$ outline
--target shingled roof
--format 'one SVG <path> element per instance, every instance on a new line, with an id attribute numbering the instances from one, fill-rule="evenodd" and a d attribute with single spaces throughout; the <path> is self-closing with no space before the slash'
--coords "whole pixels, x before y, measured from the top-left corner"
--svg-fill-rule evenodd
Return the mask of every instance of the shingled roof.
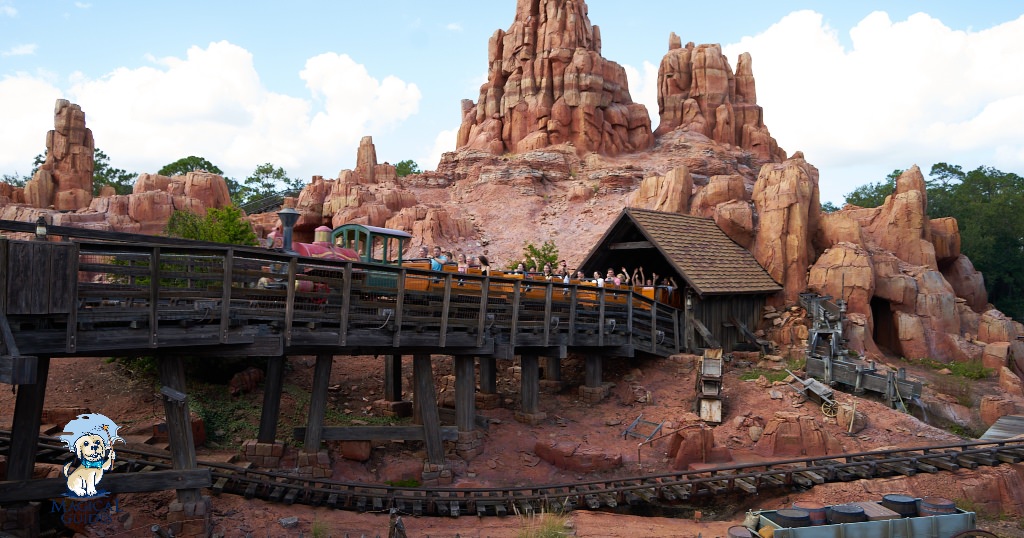
<path id="1" fill-rule="evenodd" d="M 630 223 L 649 241 L 699 295 L 748 294 L 766 294 L 781 291 L 781 287 L 756 260 L 751 253 L 727 236 L 712 219 L 687 215 L 631 208 L 625 208 L 587 257 L 588 261 L 595 258 L 596 253 L 605 251 L 606 246 L 614 237 L 626 234 Z"/>

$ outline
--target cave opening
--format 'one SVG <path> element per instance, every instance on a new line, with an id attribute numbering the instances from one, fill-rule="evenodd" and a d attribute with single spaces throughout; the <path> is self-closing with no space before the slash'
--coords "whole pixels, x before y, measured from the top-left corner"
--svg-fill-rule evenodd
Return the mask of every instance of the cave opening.
<path id="1" fill-rule="evenodd" d="M 890 302 L 887 300 L 876 296 L 872 298 L 870 303 L 873 322 L 873 339 L 878 346 L 899 357 L 901 352 L 898 335 Z"/>

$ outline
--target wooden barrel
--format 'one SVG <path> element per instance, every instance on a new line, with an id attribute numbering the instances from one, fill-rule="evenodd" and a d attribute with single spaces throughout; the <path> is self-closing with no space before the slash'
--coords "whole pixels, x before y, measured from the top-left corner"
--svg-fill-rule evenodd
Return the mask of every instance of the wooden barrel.
<path id="1" fill-rule="evenodd" d="M 810 515 L 805 511 L 797 509 L 779 509 L 771 519 L 782 528 L 794 528 L 807 527 L 811 525 Z"/>
<path id="2" fill-rule="evenodd" d="M 845 505 L 836 505 L 829 508 L 827 519 L 830 524 L 850 523 L 854 523 L 867 521 L 867 516 L 861 506 L 850 504 Z"/>
<path id="3" fill-rule="evenodd" d="M 795 509 L 802 510 L 807 512 L 809 516 L 811 526 L 825 525 L 827 523 L 826 512 L 826 508 L 824 504 L 812 501 L 796 501 L 791 505 Z"/>
<path id="4" fill-rule="evenodd" d="M 728 538 L 752 538 L 754 535 L 750 530 L 743 526 L 732 526 L 728 528 L 727 533 Z"/>
<path id="5" fill-rule="evenodd" d="M 915 517 L 918 515 L 917 500 L 913 497 L 897 494 L 889 494 L 882 497 L 881 505 L 895 512 L 904 518 L 909 517 Z"/>
<path id="6" fill-rule="evenodd" d="M 918 512 L 920 516 L 946 515 L 956 513 L 956 507 L 954 501 L 939 497 L 930 496 L 922 498 L 920 505 Z"/>

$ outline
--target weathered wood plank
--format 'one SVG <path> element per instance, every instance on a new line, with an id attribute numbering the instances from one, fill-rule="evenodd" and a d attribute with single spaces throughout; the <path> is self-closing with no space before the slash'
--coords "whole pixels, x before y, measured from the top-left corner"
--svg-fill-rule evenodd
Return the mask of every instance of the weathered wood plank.
<path id="1" fill-rule="evenodd" d="M 160 266 L 161 254 L 160 247 L 155 247 L 152 252 L 149 269 L 149 311 L 148 320 L 150 340 L 150 346 L 154 348 L 158 347 L 158 332 L 159 320 L 158 313 L 160 286 Z"/>
<path id="2" fill-rule="evenodd" d="M 295 316 L 295 299 L 296 295 L 295 284 L 295 278 L 297 271 L 298 258 L 292 257 L 289 261 L 286 286 L 286 299 L 285 322 L 284 332 L 285 336 L 285 345 L 291 345 L 292 333 L 292 327 Z"/>
<path id="3" fill-rule="evenodd" d="M 598 337 L 598 345 L 604 347 L 605 329 L 606 331 L 605 315 L 606 289 L 602 287 L 599 291 L 599 301 L 598 322 L 599 326 Z"/>
<path id="4" fill-rule="evenodd" d="M 4 347 L 0 349 L 1 350 L 6 350 L 7 355 L 16 356 L 20 355 L 19 350 L 6 316 L 3 312 L 0 312 L 0 343 L 2 343 Z"/>
<path id="5" fill-rule="evenodd" d="M 423 423 L 428 463 L 439 465 L 444 465 L 444 450 L 441 438 L 441 427 L 437 409 L 436 391 L 432 371 L 431 355 L 426 354 L 416 354 L 413 359 L 414 365 L 414 374 L 415 396 Z"/>
<path id="6" fill-rule="evenodd" d="M 103 475 L 102 488 L 113 493 L 130 493 L 160 491 L 174 489 L 190 489 L 211 487 L 212 483 L 211 469 L 195 469 L 191 470 L 170 470 L 139 473 L 110 473 Z M 22 501 L 42 500 L 59 497 L 67 492 L 67 484 L 65 478 L 48 478 L 50 479 L 18 480 L 0 482 L 0 504 Z"/>
<path id="7" fill-rule="evenodd" d="M 261 443 L 272 443 L 276 440 L 281 394 L 283 385 L 285 356 L 269 356 L 265 379 L 264 394 L 258 433 L 257 441 Z"/>
<path id="8" fill-rule="evenodd" d="M 384 355 L 384 400 L 390 402 L 402 401 L 402 355 L 398 353 Z"/>
<path id="9" fill-rule="evenodd" d="M 304 451 L 313 452 L 319 451 L 321 442 L 320 436 L 327 405 L 327 396 L 329 381 L 333 360 L 333 355 L 321 354 L 317 356 L 313 377 L 313 385 L 310 398 L 306 435 L 304 437 Z"/>
<path id="10" fill-rule="evenodd" d="M 509 345 L 514 348 L 516 346 L 516 342 L 518 330 L 520 305 L 521 285 L 521 281 L 516 280 L 513 284 L 512 309 L 510 325 Z"/>
<path id="11" fill-rule="evenodd" d="M 629 242 L 622 242 L 612 243 L 607 246 L 611 250 L 631 250 L 650 249 L 654 248 L 653 244 L 649 241 L 633 241 Z"/>
<path id="12" fill-rule="evenodd" d="M 553 286 L 551 282 L 549 281 L 546 286 L 545 294 L 544 313 L 543 342 L 544 347 L 549 346 L 552 314 L 552 304 Z"/>
<path id="13" fill-rule="evenodd" d="M 490 283 L 490 278 L 488 275 L 483 281 L 481 291 L 477 324 L 477 345 L 482 346 L 484 342 L 486 328 L 487 314 L 487 307 Z"/>
<path id="14" fill-rule="evenodd" d="M 521 389 L 522 409 L 524 413 L 533 414 L 539 412 L 539 358 L 537 353 L 525 353 L 521 355 Z"/>
<path id="15" fill-rule="evenodd" d="M 402 338 L 402 325 L 404 313 L 405 289 L 405 285 L 407 274 L 407 270 L 403 269 L 398 273 L 397 284 L 397 295 L 394 310 L 394 317 L 395 329 L 393 337 L 393 346 L 398 348 L 401 344 Z"/>
<path id="16" fill-rule="evenodd" d="M 7 310 L 7 298 L 8 292 L 7 283 L 9 271 L 8 262 L 8 251 L 9 241 L 4 237 L 0 237 L 0 314 L 6 314 Z"/>
<path id="17" fill-rule="evenodd" d="M 35 384 L 38 379 L 37 373 L 38 369 L 38 361 L 36 357 L 32 356 L 22 356 L 0 355 L 0 383 L 12 385 L 22 385 Z"/>
<path id="18" fill-rule="evenodd" d="M 350 262 L 345 265 L 344 270 L 342 296 L 342 304 L 340 314 L 339 338 L 338 342 L 340 346 L 347 346 L 348 329 L 350 321 L 352 282 L 352 263 Z"/>
<path id="19" fill-rule="evenodd" d="M 78 246 L 72 243 L 45 243 L 48 260 L 50 287 L 47 314 L 67 314 L 73 312 L 77 305 L 77 300 Z"/>
<path id="20" fill-rule="evenodd" d="M 459 431 L 469 432 L 473 430 L 474 424 L 473 419 L 475 415 L 475 382 L 474 357 L 470 355 L 456 355 L 454 359 L 456 418 L 456 425 Z"/>
<path id="21" fill-rule="evenodd" d="M 450 311 L 451 295 L 453 279 L 453 275 L 449 273 L 445 275 L 444 288 L 441 312 L 440 325 L 438 331 L 438 346 L 444 348 L 447 335 L 448 323 L 448 319 Z"/>
<path id="22" fill-rule="evenodd" d="M 10 444 L 8 451 L 7 480 L 27 480 L 31 478 L 37 449 L 39 430 L 50 363 L 50 357 L 39 357 L 37 366 L 38 378 L 36 384 L 20 386 L 16 397 Z"/>
<path id="23" fill-rule="evenodd" d="M 221 283 L 222 288 L 221 293 L 221 298 L 220 343 L 226 343 L 230 326 L 231 316 L 232 285 L 234 258 L 235 250 L 229 247 L 222 261 L 223 273 Z"/>
<path id="24" fill-rule="evenodd" d="M 321 432 L 321 439 L 325 441 L 380 441 L 399 440 L 422 441 L 426 438 L 424 426 L 354 426 L 352 427 L 322 427 Z M 458 428 L 454 426 L 440 426 L 442 441 L 453 441 L 458 439 Z M 304 439 L 307 428 L 303 427 L 295 427 L 292 436 L 296 439 Z"/>
<path id="25" fill-rule="evenodd" d="M 172 464 L 174 469 L 180 471 L 196 469 L 197 462 L 187 399 L 182 402 L 174 401 L 171 397 L 164 396 L 164 406 L 167 424 Z M 184 394 L 186 390 L 186 380 L 184 372 L 184 362 L 182 356 L 161 356 L 158 360 L 158 367 L 160 382 L 164 386 Z M 194 502 L 200 500 L 200 493 L 198 489 L 178 489 L 178 500 L 182 502 Z"/>

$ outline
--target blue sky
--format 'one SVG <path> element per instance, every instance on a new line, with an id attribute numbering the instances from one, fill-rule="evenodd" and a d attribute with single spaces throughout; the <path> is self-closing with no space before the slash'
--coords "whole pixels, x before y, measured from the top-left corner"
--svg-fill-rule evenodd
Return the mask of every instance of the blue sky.
<path id="1" fill-rule="evenodd" d="M 453 150 L 461 98 L 475 99 L 486 74 L 487 39 L 513 22 L 514 0 L 271 2 L 137 2 L 0 0 L 0 173 L 26 173 L 52 127 L 52 102 L 61 96 L 81 105 L 98 144 L 119 168 L 149 173 L 190 153 L 203 156 L 240 179 L 267 160 L 300 177 L 336 177 L 339 170 L 353 167 L 359 137 L 373 135 L 380 161 L 416 160 L 425 170 L 434 168 L 442 151 Z M 1017 2 L 717 2 L 590 0 L 590 22 L 601 27 L 604 56 L 626 66 L 634 100 L 648 105 L 656 127 L 656 72 L 672 31 L 685 42 L 720 43 L 733 66 L 740 51 L 751 52 L 758 95 L 770 131 L 790 154 L 800 149 L 821 171 L 822 199 L 838 202 L 857 185 L 883 178 L 890 170 L 917 164 L 927 173 L 933 163 L 943 161 L 971 168 L 984 164 L 1024 174 L 1024 30 L 1024 4 Z"/>

